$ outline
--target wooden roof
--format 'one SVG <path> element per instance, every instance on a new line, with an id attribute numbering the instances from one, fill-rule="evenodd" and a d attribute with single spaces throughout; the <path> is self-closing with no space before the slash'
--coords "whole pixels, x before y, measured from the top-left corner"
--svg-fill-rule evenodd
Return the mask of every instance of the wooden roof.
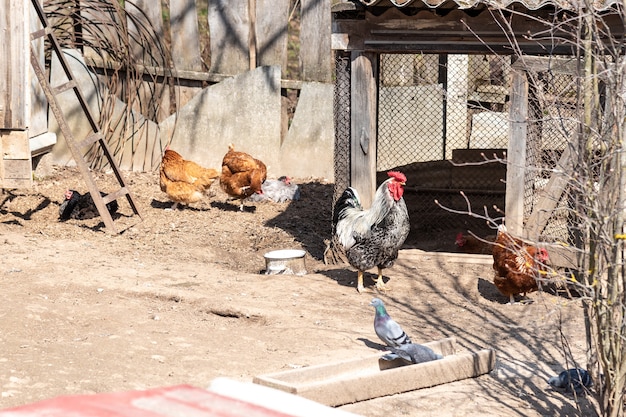
<path id="1" fill-rule="evenodd" d="M 537 10 L 546 7 L 553 7 L 565 10 L 575 11 L 581 7 L 581 2 L 573 0 L 338 0 L 333 2 L 335 6 L 340 8 L 351 4 L 359 4 L 365 7 L 392 7 L 403 8 L 408 7 L 421 8 L 426 7 L 434 9 L 439 8 L 449 9 L 452 8 L 464 9 L 481 8 L 488 8 L 503 9 L 518 4 L 528 10 Z M 618 0 L 596 0 L 593 2 L 595 10 L 600 11 L 609 9 L 620 3 Z"/>
<path id="2" fill-rule="evenodd" d="M 570 0 L 347 0 L 338 0 L 333 3 L 332 49 L 348 51 L 369 51 L 379 53 L 410 53 L 421 52 L 479 54 L 492 53 L 511 54 L 519 52 L 529 55 L 573 55 L 572 27 L 566 25 L 553 26 L 555 20 L 577 23 L 566 15 L 577 13 L 572 9 L 562 9 L 573 5 Z M 626 31 L 620 14 L 609 8 L 616 0 L 597 0 L 606 11 L 601 14 L 608 33 L 617 38 Z M 512 48 L 512 38 L 517 49 Z"/>

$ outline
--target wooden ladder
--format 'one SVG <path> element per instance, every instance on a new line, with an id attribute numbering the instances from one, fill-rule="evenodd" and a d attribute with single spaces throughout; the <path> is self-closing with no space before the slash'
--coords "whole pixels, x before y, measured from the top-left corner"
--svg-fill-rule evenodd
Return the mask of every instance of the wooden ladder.
<path id="1" fill-rule="evenodd" d="M 68 147 L 85 181 L 97 209 L 108 231 L 112 233 L 117 233 L 112 217 L 106 206 L 110 202 L 125 196 L 134 213 L 141 218 L 130 190 L 121 174 L 120 170 L 112 155 L 80 89 L 65 58 L 60 46 L 48 22 L 39 0 L 32 0 L 32 4 L 38 16 L 43 28 L 30 34 L 30 42 L 46 36 L 52 48 L 52 52 L 56 55 L 67 78 L 68 82 L 55 87 L 51 87 L 39 63 L 35 49 L 31 42 L 30 53 L 31 64 L 46 97 L 49 105 L 65 138 Z M 112 169 L 120 186 L 118 190 L 102 196 L 84 158 L 83 150 L 88 149 L 94 142 L 99 145 Z M 56 96 L 70 89 L 74 91 L 81 108 L 91 127 L 92 132 L 80 142 L 76 141 L 58 102 Z"/>

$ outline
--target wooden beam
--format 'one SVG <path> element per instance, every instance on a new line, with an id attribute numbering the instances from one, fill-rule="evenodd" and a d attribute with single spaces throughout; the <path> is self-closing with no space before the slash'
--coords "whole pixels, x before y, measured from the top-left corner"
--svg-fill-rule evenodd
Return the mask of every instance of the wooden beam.
<path id="1" fill-rule="evenodd" d="M 505 201 L 506 210 L 505 221 L 508 231 L 514 235 L 522 236 L 523 230 L 524 198 L 524 185 L 526 162 L 527 123 L 528 115 L 528 81 L 524 71 L 512 71 L 511 101 L 510 108 L 510 135 L 507 156 L 506 194 Z"/>
<path id="2" fill-rule="evenodd" d="M 377 138 L 377 97 L 378 61 L 375 53 L 353 52 L 351 59 L 351 162 L 351 173 L 350 184 L 359 192 L 362 205 L 367 209 L 371 204 L 376 187 L 376 160 Z"/>
<path id="3" fill-rule="evenodd" d="M 414 53 L 432 51 L 440 53 L 491 53 L 512 54 L 511 38 L 515 39 L 515 44 L 525 53 L 544 54 L 547 49 L 553 54 L 571 55 L 570 43 L 565 41 L 557 45 L 552 42 L 555 37 L 564 40 L 571 38 L 571 34 L 563 31 L 554 32 L 554 37 L 541 39 L 542 34 L 552 29 L 546 22 L 551 22 L 554 18 L 549 10 L 532 11 L 533 19 L 529 19 L 521 13 L 514 13 L 507 17 L 486 9 L 472 16 L 464 10 L 454 9 L 443 15 L 436 10 L 421 10 L 412 15 L 405 14 L 396 8 L 390 8 L 383 13 L 374 15 L 369 11 L 357 17 L 353 16 L 346 18 L 336 14 L 332 28 L 332 48 L 336 50 L 352 50 L 375 51 L 382 53 Z M 608 14 L 603 16 L 604 22 L 614 35 L 624 34 L 624 26 L 618 14 Z M 537 39 L 532 38 L 536 33 Z"/>

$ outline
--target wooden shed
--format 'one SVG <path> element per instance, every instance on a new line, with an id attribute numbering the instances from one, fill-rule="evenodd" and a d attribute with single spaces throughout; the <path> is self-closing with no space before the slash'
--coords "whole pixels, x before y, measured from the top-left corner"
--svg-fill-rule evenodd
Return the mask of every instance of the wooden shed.
<path id="1" fill-rule="evenodd" d="M 564 101 L 536 104 L 532 92 L 540 88 L 547 94 L 564 91 L 571 80 L 573 54 L 570 30 L 556 23 L 575 20 L 578 4 L 538 0 L 511 1 L 409 0 L 355 0 L 335 2 L 332 11 L 332 45 L 336 59 L 335 118 L 335 198 L 349 185 L 356 187 L 368 206 L 387 169 L 401 169 L 407 174 L 407 204 L 412 220 L 412 231 L 406 245 L 427 250 L 454 250 L 455 232 L 469 229 L 483 237 L 496 232 L 485 221 L 444 210 L 441 205 L 461 212 L 467 210 L 469 201 L 474 211 L 504 222 L 512 233 L 529 238 L 562 240 L 567 228 L 566 220 L 554 215 L 564 185 L 547 174 L 529 170 L 530 166 L 563 164 L 568 158 L 566 143 L 574 136 L 561 116 L 537 123 L 533 112 L 569 111 Z M 617 38 L 625 31 L 621 19 L 608 2 L 602 5 L 604 22 Z M 538 86 L 529 81 L 528 71 L 550 74 L 550 81 Z"/>

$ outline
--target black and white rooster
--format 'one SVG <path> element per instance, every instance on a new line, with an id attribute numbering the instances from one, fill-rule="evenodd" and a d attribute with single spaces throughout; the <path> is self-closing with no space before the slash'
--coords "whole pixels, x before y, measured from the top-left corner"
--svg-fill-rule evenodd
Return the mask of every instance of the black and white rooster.
<path id="1" fill-rule="evenodd" d="M 409 215 L 403 197 L 406 176 L 402 172 L 388 171 L 389 178 L 380 185 L 376 191 L 372 205 L 369 209 L 363 210 L 357 191 L 351 187 L 347 188 L 337 201 L 334 208 L 333 224 L 336 237 L 344 249 L 349 263 L 358 270 L 357 281 L 357 291 L 362 292 L 364 288 L 363 283 L 363 272 L 375 266 L 379 269 L 376 284 L 377 289 L 382 291 L 386 290 L 383 279 L 383 269 L 391 267 L 398 256 L 398 251 L 408 236 L 410 228 Z"/>
<path id="2" fill-rule="evenodd" d="M 90 194 L 90 193 L 81 194 L 74 190 L 65 190 L 64 199 L 59 208 L 59 220 L 64 221 L 70 219 L 69 218 L 82 220 L 94 218 L 100 215 Z M 106 204 L 107 209 L 112 214 L 118 211 L 118 204 L 116 200 L 114 200 Z M 101 192 L 102 197 L 107 194 Z"/>

